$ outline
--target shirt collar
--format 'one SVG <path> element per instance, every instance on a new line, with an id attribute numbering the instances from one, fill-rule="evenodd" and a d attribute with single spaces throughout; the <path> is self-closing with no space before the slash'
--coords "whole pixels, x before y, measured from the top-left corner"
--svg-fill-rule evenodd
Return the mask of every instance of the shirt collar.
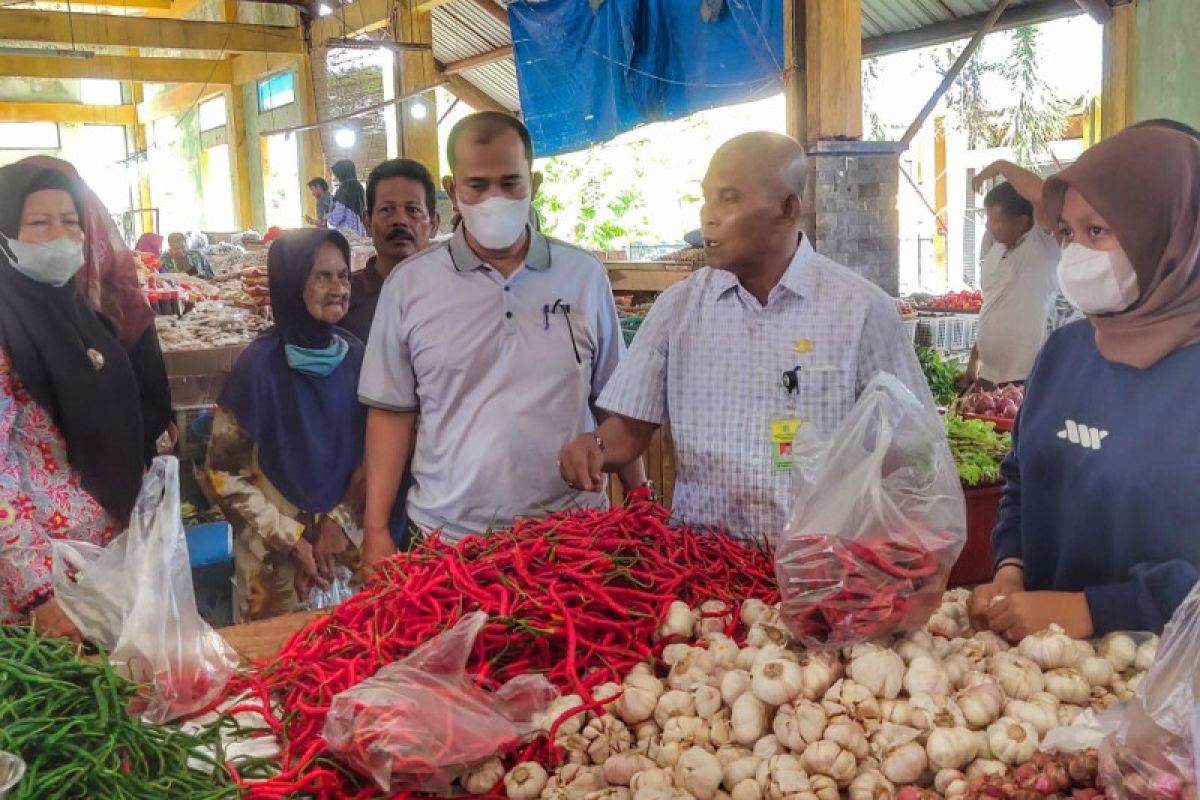
<path id="1" fill-rule="evenodd" d="M 802 298 L 814 296 L 816 283 L 816 273 L 810 262 L 815 258 L 816 254 L 811 242 L 802 233 L 799 242 L 787 269 L 772 292 L 772 296 L 780 287 Z M 737 287 L 739 282 L 732 272 L 724 270 L 715 270 L 717 277 L 715 281 L 718 300 Z"/>
<path id="2" fill-rule="evenodd" d="M 468 272 L 487 265 L 471 248 L 466 238 L 464 226 L 460 224 L 455 230 L 449 242 L 449 250 L 454 268 L 460 272 Z M 535 270 L 548 270 L 551 265 L 551 257 L 549 240 L 539 232 L 528 228 L 530 236 L 529 248 L 524 261 L 526 267 Z"/>
<path id="3" fill-rule="evenodd" d="M 377 257 L 372 255 L 368 260 L 364 269 L 356 274 L 360 282 L 363 289 L 369 293 L 377 293 L 381 291 L 385 279 L 378 272 L 375 268 Z"/>

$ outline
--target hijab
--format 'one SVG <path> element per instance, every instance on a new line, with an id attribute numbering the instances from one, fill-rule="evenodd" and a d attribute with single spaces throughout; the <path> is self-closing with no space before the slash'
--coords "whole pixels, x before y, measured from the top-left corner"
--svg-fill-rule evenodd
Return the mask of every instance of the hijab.
<path id="1" fill-rule="evenodd" d="M 76 278 L 76 289 L 86 297 L 91 307 L 116 327 L 118 337 L 127 348 L 131 348 L 153 324 L 156 316 L 145 297 L 139 284 L 136 258 L 126 246 L 110 214 L 96 195 L 79 177 L 74 167 L 68 162 L 48 156 L 34 156 L 21 160 L 17 165 L 50 169 L 67 176 L 75 186 L 85 237 L 85 265 Z M 0 197 L 0 206 L 9 201 Z"/>
<path id="2" fill-rule="evenodd" d="M 339 505 L 363 457 L 366 411 L 356 398 L 364 347 L 353 335 L 310 315 L 302 297 L 319 247 L 327 241 L 335 244 L 349 263 L 351 254 L 347 240 L 339 232 L 325 229 L 289 230 L 272 244 L 268 256 L 268 274 L 275 325 L 263 333 L 241 354 L 218 402 L 231 411 L 258 449 L 258 462 L 264 474 L 289 502 L 306 512 L 324 513 Z M 338 335 L 350 345 L 346 357 L 328 376 L 319 377 L 298 372 L 288 366 L 285 345 L 314 349 L 328 347 Z"/>
<path id="3" fill-rule="evenodd" d="M 159 234 L 152 232 L 146 232 L 141 235 L 135 245 L 134 250 L 137 252 L 157 257 L 161 255 L 163 248 L 164 237 Z"/>
<path id="4" fill-rule="evenodd" d="M 0 242 L 0 343 L 10 358 L 13 370 L 32 399 L 50 415 L 66 444 L 68 461 L 79 474 L 81 486 L 122 525 L 127 524 L 141 485 L 145 464 L 144 429 L 138 380 L 128 355 L 111 324 L 96 313 L 76 285 L 78 276 L 60 288 L 34 281 L 15 269 L 16 258 L 4 239 Z M 17 238 L 25 198 L 36 191 L 56 189 L 70 193 L 80 211 L 80 185 L 63 173 L 21 162 L 0 169 L 0 230 L 6 237 Z"/>
<path id="5" fill-rule="evenodd" d="M 1067 188 L 1075 188 L 1106 221 L 1137 273 L 1140 297 L 1128 310 L 1116 314 L 1088 316 L 1096 330 L 1096 345 L 1106 360 L 1144 369 L 1152 366 L 1179 348 L 1200 342 L 1200 142 L 1184 132 L 1156 125 L 1128 129 L 1086 150 L 1075 163 L 1045 183 L 1043 204 L 1054 220 L 1060 216 Z"/>
<path id="6" fill-rule="evenodd" d="M 340 183 L 339 187 L 334 195 L 334 200 L 344 205 L 357 216 L 361 217 L 366 204 L 365 190 L 361 182 L 357 180 L 355 166 L 349 159 L 343 159 L 333 164 L 331 170 Z"/>

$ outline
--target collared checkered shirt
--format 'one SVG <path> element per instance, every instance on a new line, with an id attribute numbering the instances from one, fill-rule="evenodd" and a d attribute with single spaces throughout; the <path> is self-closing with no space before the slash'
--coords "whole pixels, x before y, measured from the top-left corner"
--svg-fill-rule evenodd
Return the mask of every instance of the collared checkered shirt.
<path id="1" fill-rule="evenodd" d="M 871 283 L 820 255 L 803 238 L 786 273 L 762 306 L 728 271 L 705 268 L 664 292 L 652 307 L 627 353 L 602 393 L 597 405 L 610 412 L 649 422 L 670 425 L 676 451 L 675 512 L 691 525 L 721 527 L 736 536 L 774 536 L 782 531 L 791 510 L 791 472 L 774 467 L 771 421 L 797 417 L 827 434 L 836 428 L 874 375 L 883 370 L 895 374 L 928 406 L 934 405 L 910 340 L 906 337 L 893 300 Z M 796 391 L 790 394 L 783 384 L 783 373 L 799 368 Z"/>

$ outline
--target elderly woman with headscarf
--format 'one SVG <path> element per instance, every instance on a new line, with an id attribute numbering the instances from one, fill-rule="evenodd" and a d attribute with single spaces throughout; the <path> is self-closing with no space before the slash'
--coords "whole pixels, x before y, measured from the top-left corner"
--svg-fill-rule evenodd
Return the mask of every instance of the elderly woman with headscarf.
<path id="1" fill-rule="evenodd" d="M 1056 623 L 1077 639 L 1119 630 L 1160 630 L 1200 576 L 1199 405 L 1194 398 L 1200 374 L 1200 142 L 1187 134 L 1160 125 L 1127 130 L 1087 150 L 1077 162 L 1044 184 L 1044 205 L 1058 222 L 1062 254 L 1057 273 L 1062 291 L 1086 316 L 1050 336 L 1029 378 L 1025 400 L 1013 431 L 1014 449 L 1003 465 L 1006 485 L 998 524 L 993 535 L 996 569 L 994 581 L 975 590 L 971 603 L 974 621 L 1014 641 Z"/>
<path id="2" fill-rule="evenodd" d="M 170 419 L 169 391 L 153 324 L 154 315 L 138 289 L 129 254 L 111 240 L 105 210 L 65 162 L 35 157 L 0 169 L 0 623 L 31 622 L 45 634 L 79 639 L 79 631 L 58 605 L 51 583 L 52 539 L 73 539 L 103 545 L 127 525 L 146 468 Z"/>
<path id="3" fill-rule="evenodd" d="M 275 323 L 241 354 L 219 399 L 208 454 L 208 477 L 228 518 L 235 527 L 235 587 L 239 620 L 264 618 L 296 610 L 314 584 L 327 589 L 339 560 L 350 567 L 361 539 L 361 466 L 365 431 L 365 411 L 356 398 L 364 347 L 354 336 L 336 326 L 348 310 L 350 248 L 345 238 L 334 230 L 308 229 L 287 232 L 272 244 L 268 260 L 270 294 Z"/>
<path id="4" fill-rule="evenodd" d="M 348 230 L 360 236 L 367 236 L 362 217 L 366 202 L 366 198 L 364 186 L 357 178 L 355 165 L 347 158 L 333 164 L 331 169 L 339 184 L 333 197 L 325 222 L 326 227 L 337 230 Z"/>

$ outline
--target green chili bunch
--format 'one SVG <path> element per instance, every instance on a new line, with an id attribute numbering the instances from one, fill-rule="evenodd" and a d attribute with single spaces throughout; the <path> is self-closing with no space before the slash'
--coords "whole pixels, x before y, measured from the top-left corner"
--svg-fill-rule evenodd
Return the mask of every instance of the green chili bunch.
<path id="1" fill-rule="evenodd" d="M 116 674 L 105 658 L 83 661 L 70 641 L 44 638 L 27 627 L 0 626 L 0 750 L 18 754 L 28 765 L 24 779 L 9 793 L 12 800 L 67 798 L 87 798 L 91 800 L 157 798 L 211 800 L 237 797 L 237 791 L 224 768 L 213 759 L 221 753 L 218 728 L 195 736 L 176 729 L 143 724 L 127 715 L 128 702 L 137 694 L 138 686 Z M 188 759 L 214 767 L 210 772 L 190 768 Z"/>

